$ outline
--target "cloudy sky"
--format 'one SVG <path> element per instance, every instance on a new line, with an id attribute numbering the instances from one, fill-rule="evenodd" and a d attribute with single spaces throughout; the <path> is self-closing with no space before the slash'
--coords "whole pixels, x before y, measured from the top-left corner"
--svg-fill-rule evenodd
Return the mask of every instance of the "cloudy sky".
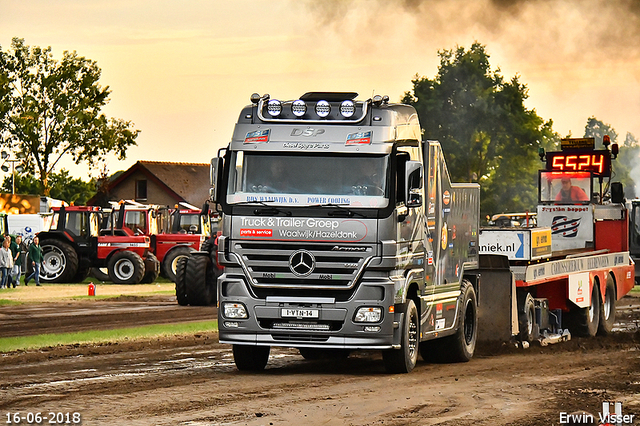
<path id="1" fill-rule="evenodd" d="M 492 67 L 508 79 L 517 74 L 529 90 L 528 108 L 533 108 L 544 120 L 553 119 L 554 129 L 562 135 L 582 136 L 587 117 L 594 116 L 615 128 L 623 141 L 627 131 L 640 138 L 640 1 L 636 0 L 275 0 L 185 0 L 181 1 L 141 0 L 0 0 L 0 48 L 8 50 L 12 37 L 22 37 L 29 46 L 51 47 L 57 60 L 66 49 L 96 61 L 102 70 L 101 84 L 112 89 L 111 100 L 104 112 L 109 116 L 132 121 L 142 132 L 124 162 L 113 160 L 107 166 L 110 173 L 127 168 L 137 160 L 208 162 L 229 140 L 237 116 L 254 91 L 280 99 L 294 99 L 308 91 L 357 91 L 363 99 L 375 94 L 386 94 L 396 101 L 411 88 L 411 79 L 418 75 L 432 78 L 437 74 L 438 50 L 470 46 L 475 40 L 486 45 Z M 86 177 L 88 169 L 64 163 L 74 176 Z"/>

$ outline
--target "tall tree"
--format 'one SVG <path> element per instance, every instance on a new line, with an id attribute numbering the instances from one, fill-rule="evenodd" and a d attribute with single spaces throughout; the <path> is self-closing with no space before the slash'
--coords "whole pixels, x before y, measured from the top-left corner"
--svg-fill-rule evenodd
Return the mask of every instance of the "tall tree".
<path id="1" fill-rule="evenodd" d="M 417 76 L 413 81 L 413 91 L 405 93 L 403 102 L 416 106 L 426 139 L 438 139 L 443 147 L 452 178 L 457 181 L 476 182 L 481 183 L 481 210 L 483 214 L 522 210 L 534 210 L 537 200 L 537 171 L 541 165 L 538 155 L 538 147 L 551 148 L 559 142 L 559 136 L 552 129 L 552 121 L 545 122 L 532 110 L 525 108 L 524 101 L 528 96 L 527 86 L 521 83 L 517 75 L 506 82 L 498 70 L 492 71 L 484 45 L 476 42 L 467 50 L 462 47 L 452 50 L 439 51 L 440 63 L 437 76 L 432 79 Z"/>
<path id="2" fill-rule="evenodd" d="M 94 61 L 79 56 L 74 52 L 64 51 L 62 61 L 54 60 L 50 47 L 45 49 L 25 45 L 24 39 L 13 38 L 10 51 L 4 52 L 0 49 L 0 145 L 11 150 L 27 169 L 36 173 L 41 184 L 45 195 L 50 195 L 51 185 L 49 177 L 62 157 L 70 156 L 75 163 L 97 164 L 109 154 L 124 160 L 128 147 L 136 144 L 135 140 L 139 133 L 130 121 L 106 117 L 100 110 L 109 102 L 110 87 L 101 87 L 99 81 L 101 70 Z"/>
<path id="3" fill-rule="evenodd" d="M 58 173 L 51 173 L 49 178 L 50 190 L 50 197 L 65 201 L 69 204 L 84 205 L 96 192 L 96 179 L 86 182 L 79 178 L 72 178 L 67 170 L 63 169 Z M 15 191 L 18 194 L 28 194 L 37 195 L 43 193 L 40 181 L 31 175 L 22 173 L 24 174 L 16 174 Z M 4 179 L 1 189 L 6 192 L 12 192 L 12 176 L 9 176 Z"/>

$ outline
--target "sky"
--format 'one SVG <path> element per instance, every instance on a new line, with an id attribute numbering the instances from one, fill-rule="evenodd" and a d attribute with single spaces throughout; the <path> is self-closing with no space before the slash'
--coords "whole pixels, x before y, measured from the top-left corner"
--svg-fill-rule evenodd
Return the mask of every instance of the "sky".
<path id="1" fill-rule="evenodd" d="M 395 102 L 412 89 L 411 80 L 417 76 L 434 78 L 439 68 L 438 50 L 470 47 L 475 40 L 486 46 L 492 68 L 509 80 L 517 74 L 528 89 L 527 108 L 534 109 L 545 121 L 552 118 L 554 130 L 564 136 L 583 137 L 586 122 L 591 115 L 615 128 L 622 143 L 628 131 L 640 140 L 640 0 L 235 0 L 231 1 L 203 0 L 164 1 L 160 0 L 0 0 L 0 49 L 7 51 L 13 37 L 23 38 L 28 46 L 51 47 L 57 60 L 68 50 L 95 61 L 102 70 L 100 84 L 111 89 L 110 103 L 102 110 L 107 116 L 131 121 L 141 132 L 125 161 L 109 160 L 106 166 L 109 174 L 126 169 L 139 160 L 206 163 L 228 144 L 238 115 L 253 93 L 270 94 L 273 99 L 292 100 L 309 91 L 355 91 L 365 100 L 374 94 L 387 95 Z M 61 164 L 76 177 L 98 176 L 97 168 L 65 161 Z"/>

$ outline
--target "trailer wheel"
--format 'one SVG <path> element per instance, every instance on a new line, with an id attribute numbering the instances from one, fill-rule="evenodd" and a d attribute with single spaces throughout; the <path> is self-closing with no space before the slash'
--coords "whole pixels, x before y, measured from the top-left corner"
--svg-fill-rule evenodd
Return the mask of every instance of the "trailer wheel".
<path id="1" fill-rule="evenodd" d="M 183 257 L 178 260 L 177 264 L 176 273 L 176 278 L 175 282 L 176 286 L 176 295 L 177 301 L 179 305 L 184 306 L 188 305 L 188 299 L 186 289 L 186 271 L 187 263 L 190 257 Z"/>
<path id="2" fill-rule="evenodd" d="M 168 252 L 165 256 L 163 260 L 163 269 L 166 277 L 175 283 L 176 280 L 176 272 L 178 260 L 184 257 L 189 256 L 192 250 L 189 247 L 183 246 L 181 247 L 177 247 Z"/>
<path id="3" fill-rule="evenodd" d="M 212 262 L 208 255 L 195 255 L 190 257 L 186 267 L 186 293 L 189 304 L 193 306 L 205 306 L 210 305 L 216 302 L 217 298 L 215 281 L 212 280 L 211 273 L 211 268 Z"/>
<path id="4" fill-rule="evenodd" d="M 138 284 L 143 278 L 145 270 L 144 262 L 141 256 L 134 252 L 126 250 L 124 250 L 114 254 L 109 261 L 108 265 L 109 275 L 112 282 L 116 284 Z"/>
<path id="5" fill-rule="evenodd" d="M 595 281 L 594 283 L 591 296 L 591 303 L 589 307 L 585 308 L 580 308 L 574 307 L 569 313 L 570 331 L 577 336 L 586 337 L 591 337 L 595 336 L 598 330 L 600 311 L 600 298 L 597 284 Z"/>
<path id="6" fill-rule="evenodd" d="M 387 372 L 392 373 L 410 373 L 416 365 L 418 356 L 419 328 L 419 319 L 417 309 L 413 300 L 409 299 L 406 304 L 406 310 L 403 317 L 401 344 L 401 349 L 391 349 L 383 351 L 383 359 Z"/>
<path id="7" fill-rule="evenodd" d="M 611 334 L 615 321 L 616 311 L 616 295 L 615 284 L 611 274 L 608 275 L 606 286 L 604 299 L 600 305 L 600 315 L 598 329 L 598 334 L 603 335 Z"/>
<path id="8" fill-rule="evenodd" d="M 160 264 L 157 258 L 153 253 L 149 253 L 144 261 L 145 268 L 145 272 L 143 277 L 140 283 L 152 283 L 156 281 L 159 275 L 160 269 Z"/>
<path id="9" fill-rule="evenodd" d="M 260 371 L 265 368 L 269 358 L 270 350 L 270 346 L 268 346 L 233 345 L 233 350 L 234 361 L 239 371 Z"/>
<path id="10" fill-rule="evenodd" d="M 72 246 L 65 242 L 54 239 L 48 239 L 41 242 L 43 256 L 43 260 L 40 275 L 41 281 L 52 283 L 68 283 L 72 281 L 76 274 L 78 269 L 78 257 L 76 252 Z"/>
<path id="11" fill-rule="evenodd" d="M 520 341 L 525 342 L 523 341 L 532 342 L 535 338 L 535 307 L 533 298 L 531 294 L 527 294 L 521 312 L 519 313 L 519 317 Z"/>

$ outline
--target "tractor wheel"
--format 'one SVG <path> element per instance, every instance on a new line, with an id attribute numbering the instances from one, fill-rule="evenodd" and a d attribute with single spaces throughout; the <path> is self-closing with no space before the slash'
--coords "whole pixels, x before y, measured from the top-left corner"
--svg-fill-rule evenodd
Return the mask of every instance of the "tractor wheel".
<path id="1" fill-rule="evenodd" d="M 78 257 L 76 252 L 70 244 L 56 239 L 49 239 L 41 242 L 43 256 L 43 260 L 40 275 L 41 281 L 52 283 L 71 283 L 76 275 L 78 268 Z"/>
<path id="2" fill-rule="evenodd" d="M 614 281 L 612 275 L 610 274 L 607 279 L 604 299 L 600 305 L 600 316 L 599 321 L 598 334 L 603 335 L 611 334 L 615 322 L 616 310 L 616 291 Z"/>
<path id="3" fill-rule="evenodd" d="M 180 246 L 174 248 L 166 254 L 163 260 L 163 268 L 165 275 L 169 279 L 174 282 L 176 281 L 176 275 L 177 263 L 180 258 L 187 257 L 189 256 L 192 250 L 188 247 L 184 246 Z"/>
<path id="4" fill-rule="evenodd" d="M 88 266 L 79 266 L 77 271 L 72 281 L 74 283 L 80 283 L 82 282 L 89 276 L 90 272 L 90 267 Z"/>
<path id="5" fill-rule="evenodd" d="M 115 253 L 108 262 L 109 275 L 113 283 L 118 284 L 139 284 L 143 277 L 145 270 L 144 262 L 141 256 L 134 252 L 125 250 Z"/>
<path id="6" fill-rule="evenodd" d="M 184 306 L 188 305 L 189 303 L 186 290 L 186 272 L 187 262 L 189 261 L 189 257 L 181 257 L 177 263 L 175 285 L 176 283 L 176 295 L 177 301 L 179 305 Z"/>
<path id="7" fill-rule="evenodd" d="M 110 278 L 108 274 L 108 268 L 101 268 L 93 267 L 95 268 L 91 268 L 90 275 L 102 282 L 106 282 L 110 281 Z"/>
<path id="8" fill-rule="evenodd" d="M 411 372 L 417 363 L 419 338 L 419 318 L 416 306 L 413 300 L 409 299 L 406 304 L 406 310 L 403 317 L 401 344 L 401 349 L 391 349 L 383 351 L 383 359 L 387 372 L 392 373 L 407 373 Z"/>
<path id="9" fill-rule="evenodd" d="M 160 263 L 157 258 L 154 254 L 149 253 L 144 261 L 145 268 L 145 272 L 143 277 L 140 283 L 152 283 L 156 281 L 159 275 L 160 269 Z"/>
<path id="10" fill-rule="evenodd" d="M 270 350 L 270 346 L 234 345 L 232 349 L 235 363 L 239 371 L 260 371 L 265 368 L 269 358 Z"/>
<path id="11" fill-rule="evenodd" d="M 208 255 L 194 255 L 189 258 L 186 266 L 185 273 L 186 294 L 190 305 L 195 306 L 207 306 L 216 302 L 217 298 L 215 281 L 213 279 L 211 271 L 212 262 Z"/>

